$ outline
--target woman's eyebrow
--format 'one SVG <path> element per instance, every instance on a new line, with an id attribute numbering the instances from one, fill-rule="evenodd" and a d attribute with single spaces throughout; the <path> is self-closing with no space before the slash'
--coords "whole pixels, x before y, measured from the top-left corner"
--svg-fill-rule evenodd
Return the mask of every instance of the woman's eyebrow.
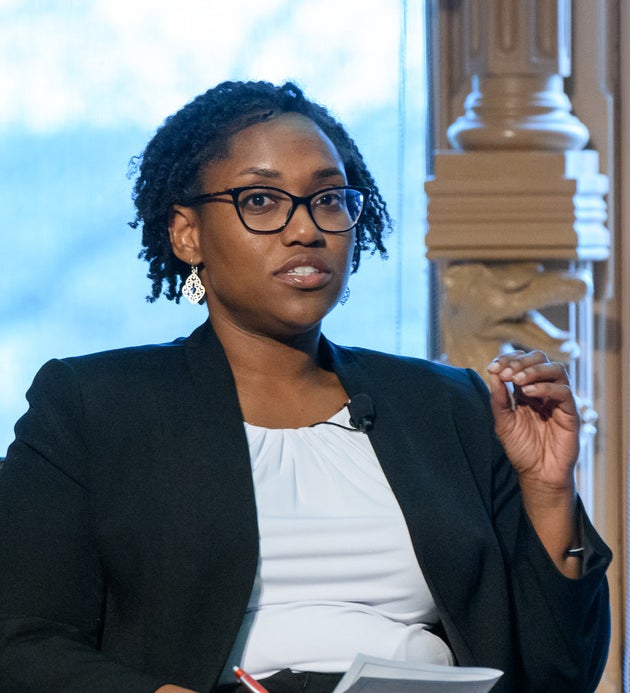
<path id="1" fill-rule="evenodd" d="M 316 172 L 314 178 L 318 179 L 322 179 L 327 178 L 334 176 L 345 176 L 345 173 L 337 167 L 329 167 Z"/>
<path id="2" fill-rule="evenodd" d="M 254 175 L 270 179 L 277 179 L 282 177 L 282 173 L 278 170 L 267 168 L 253 166 L 255 167 L 249 167 L 239 172 L 238 176 L 249 175 Z M 336 176 L 345 177 L 344 172 L 339 168 L 334 166 L 321 169 L 314 172 L 312 176 L 313 180 L 321 180 Z"/>
<path id="3" fill-rule="evenodd" d="M 240 171 L 238 175 L 257 175 L 268 178 L 277 178 L 281 175 L 279 171 L 272 169 L 257 167 L 250 167 Z"/>

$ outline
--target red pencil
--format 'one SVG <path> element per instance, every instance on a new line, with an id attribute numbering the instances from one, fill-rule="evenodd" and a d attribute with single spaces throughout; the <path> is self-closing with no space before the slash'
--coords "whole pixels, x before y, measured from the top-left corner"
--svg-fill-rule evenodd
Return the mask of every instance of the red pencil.
<path id="1" fill-rule="evenodd" d="M 235 676 L 239 682 L 243 684 L 249 690 L 255 693 L 269 693 L 267 689 L 263 686 L 250 675 L 238 666 L 234 666 L 233 669 Z"/>

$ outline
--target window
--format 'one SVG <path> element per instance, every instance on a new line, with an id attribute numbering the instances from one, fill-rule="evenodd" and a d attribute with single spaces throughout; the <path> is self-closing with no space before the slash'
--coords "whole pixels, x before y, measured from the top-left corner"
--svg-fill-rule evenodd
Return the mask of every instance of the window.
<path id="1" fill-rule="evenodd" d="M 0 198 L 5 215 L 0 348 L 0 455 L 12 440 L 12 425 L 25 409 L 24 394 L 38 367 L 47 359 L 142 343 L 167 341 L 190 332 L 207 317 L 205 309 L 161 300 L 151 305 L 144 300 L 149 290 L 145 264 L 137 259 L 140 233 L 126 226 L 134 215 L 130 195 L 133 182 L 126 177 L 129 158 L 139 153 L 163 119 L 199 93 L 225 79 L 294 80 L 312 97 L 328 106 L 353 134 L 388 203 L 397 226 L 388 243 L 390 259 L 368 258 L 350 282 L 351 300 L 328 317 L 323 330 L 334 341 L 417 355 L 425 354 L 426 305 L 423 212 L 425 107 L 423 10 L 421 0 L 317 0 L 270 0 L 265 3 L 235 0 L 218 8 L 201 0 L 68 3 L 4 1 L 0 39 L 2 83 L 0 114 Z"/>

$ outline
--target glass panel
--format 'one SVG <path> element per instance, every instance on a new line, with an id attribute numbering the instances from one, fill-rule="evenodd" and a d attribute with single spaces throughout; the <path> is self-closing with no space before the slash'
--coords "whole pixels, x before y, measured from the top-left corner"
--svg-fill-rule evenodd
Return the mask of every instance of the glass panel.
<path id="1" fill-rule="evenodd" d="M 335 341 L 418 355 L 425 354 L 425 281 L 423 207 L 425 104 L 422 0 L 269 0 L 265 3 L 237 0 L 222 4 L 220 12 L 204 0 L 69 3 L 3 0 L 0 30 L 0 201 L 3 211 L 4 246 L 0 314 L 0 455 L 10 443 L 12 424 L 27 407 L 23 396 L 38 367 L 47 359 L 134 344 L 166 341 L 189 332 L 205 319 L 205 308 L 167 302 L 145 303 L 149 287 L 144 263 L 137 259 L 140 234 L 126 225 L 134 217 L 130 196 L 132 182 L 126 176 L 129 159 L 139 153 L 164 118 L 202 91 L 224 79 L 294 80 L 346 124 L 362 151 L 398 223 L 388 244 L 390 259 L 367 258 L 351 281 L 351 299 L 327 318 L 324 332 Z"/>

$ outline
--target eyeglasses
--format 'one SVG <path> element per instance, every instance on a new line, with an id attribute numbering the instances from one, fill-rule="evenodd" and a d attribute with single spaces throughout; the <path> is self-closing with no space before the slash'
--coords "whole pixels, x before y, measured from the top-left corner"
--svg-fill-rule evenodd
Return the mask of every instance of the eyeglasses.
<path id="1" fill-rule="evenodd" d="M 276 187 L 266 186 L 245 186 L 233 188 L 220 192 L 204 194 L 181 201 L 181 205 L 191 207 L 202 205 L 214 201 L 217 197 L 229 195 L 241 221 L 249 232 L 257 234 L 271 234 L 280 232 L 288 225 L 297 207 L 304 204 L 315 226 L 321 231 L 329 233 L 341 233 L 349 231 L 359 222 L 370 189 L 350 186 L 342 186 L 324 189 L 307 196 L 296 196 Z"/>

